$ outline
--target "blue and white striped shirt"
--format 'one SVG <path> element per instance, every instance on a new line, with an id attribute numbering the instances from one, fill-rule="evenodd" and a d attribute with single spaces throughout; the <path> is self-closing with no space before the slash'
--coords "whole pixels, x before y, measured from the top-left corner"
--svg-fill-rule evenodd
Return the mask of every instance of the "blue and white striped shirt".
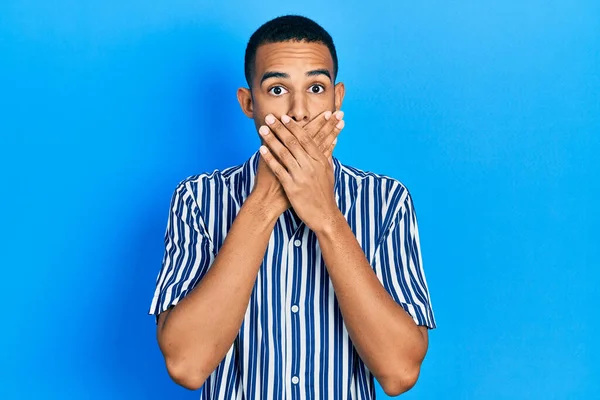
<path id="1" fill-rule="evenodd" d="M 298 224 L 290 209 L 279 217 L 270 238 L 239 333 L 222 361 L 204 384 L 200 399 L 375 399 L 374 378 L 358 355 L 347 332 L 315 234 L 302 221 Z M 337 203 L 382 285 L 419 325 L 436 328 L 422 265 L 416 216 L 409 191 L 397 180 L 343 165 L 334 156 L 335 192 Z M 241 206 L 253 188 L 259 157 L 258 151 L 242 165 L 190 177 L 179 184 L 173 195 L 165 237 L 165 252 L 149 314 L 157 315 L 184 298 L 199 282 L 211 266 Z"/>

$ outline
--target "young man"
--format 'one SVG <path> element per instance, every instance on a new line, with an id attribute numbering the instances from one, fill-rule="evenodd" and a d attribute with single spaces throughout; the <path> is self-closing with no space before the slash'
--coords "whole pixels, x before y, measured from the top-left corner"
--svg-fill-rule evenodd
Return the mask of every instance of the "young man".
<path id="1" fill-rule="evenodd" d="M 178 384 L 194 390 L 203 386 L 202 399 L 330 399 L 374 399 L 374 377 L 388 395 L 398 395 L 415 385 L 428 345 L 428 328 L 436 327 L 421 261 L 416 217 L 409 192 L 398 180 L 345 166 L 331 155 L 338 135 L 344 125 L 342 107 L 344 84 L 335 82 L 338 67 L 336 51 L 330 35 L 312 20 L 297 16 L 285 16 L 267 22 L 252 35 L 246 49 L 245 68 L 248 87 L 238 90 L 238 99 L 244 113 L 255 121 L 263 146 L 242 165 L 191 177 L 179 183 L 172 200 L 165 240 L 166 248 L 150 313 L 158 316 L 157 337 L 169 374 Z"/>

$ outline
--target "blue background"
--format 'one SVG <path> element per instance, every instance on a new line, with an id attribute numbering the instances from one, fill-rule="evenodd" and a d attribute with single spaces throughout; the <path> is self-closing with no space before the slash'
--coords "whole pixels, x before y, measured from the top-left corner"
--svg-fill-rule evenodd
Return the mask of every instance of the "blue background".
<path id="1" fill-rule="evenodd" d="M 335 153 L 343 163 L 397 177 L 411 189 L 419 218 L 424 263 L 439 328 L 430 334 L 430 348 L 417 385 L 405 399 L 594 399 L 600 391 L 597 282 L 600 260 L 597 199 L 600 189 L 600 3 L 596 1 L 333 2 L 302 1 L 296 6 L 280 6 L 278 1 L 244 2 L 179 1 L 5 1 L 0 2 L 0 124 L 2 312 L 0 335 L 0 399 L 40 398 L 132 399 L 199 398 L 170 382 L 156 343 L 154 319 L 146 315 L 160 265 L 168 205 L 174 186 L 188 175 L 242 163 L 259 145 L 251 122 L 242 115 L 234 95 L 244 83 L 243 56 L 247 39 L 260 24 L 277 15 L 297 12 L 316 19 L 334 36 L 340 59 L 340 79 L 346 83 L 346 124 Z"/>

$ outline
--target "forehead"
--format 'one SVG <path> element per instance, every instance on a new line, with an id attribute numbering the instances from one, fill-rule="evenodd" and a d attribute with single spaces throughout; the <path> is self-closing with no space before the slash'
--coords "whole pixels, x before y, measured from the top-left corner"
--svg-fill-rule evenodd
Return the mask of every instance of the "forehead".
<path id="1" fill-rule="evenodd" d="M 326 45 L 316 42 L 291 42 L 282 42 L 265 44 L 258 47 L 255 62 L 256 75 L 260 75 L 266 71 L 282 71 L 292 69 L 300 69 L 307 70 L 323 68 L 333 71 L 333 60 L 329 50 Z"/>

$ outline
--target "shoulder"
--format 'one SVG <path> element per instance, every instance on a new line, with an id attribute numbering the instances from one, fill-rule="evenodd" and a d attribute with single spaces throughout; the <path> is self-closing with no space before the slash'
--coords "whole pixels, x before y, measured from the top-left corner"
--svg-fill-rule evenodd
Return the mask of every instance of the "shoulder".
<path id="1" fill-rule="evenodd" d="M 202 204 L 202 198 L 215 198 L 221 195 L 229 187 L 229 182 L 239 176 L 242 170 L 242 165 L 237 165 L 223 169 L 216 169 L 211 172 L 207 172 L 191 175 L 178 182 L 174 190 L 173 199 L 179 199 L 179 201 L 184 201 L 191 197 L 197 204 Z"/>
<path id="2" fill-rule="evenodd" d="M 237 165 L 222 169 L 216 169 L 211 172 L 205 172 L 189 176 L 179 182 L 176 187 L 175 191 L 189 191 L 196 192 L 211 188 L 216 188 L 226 183 L 241 173 L 242 169 L 242 165 Z"/>
<path id="3" fill-rule="evenodd" d="M 405 184 L 398 179 L 390 176 L 370 171 L 360 169 L 346 164 L 340 163 L 342 180 L 351 181 L 355 182 L 356 187 L 362 192 L 367 191 L 370 196 L 375 199 L 379 198 L 393 208 L 401 207 L 407 203 L 412 201 L 410 192 Z"/>

